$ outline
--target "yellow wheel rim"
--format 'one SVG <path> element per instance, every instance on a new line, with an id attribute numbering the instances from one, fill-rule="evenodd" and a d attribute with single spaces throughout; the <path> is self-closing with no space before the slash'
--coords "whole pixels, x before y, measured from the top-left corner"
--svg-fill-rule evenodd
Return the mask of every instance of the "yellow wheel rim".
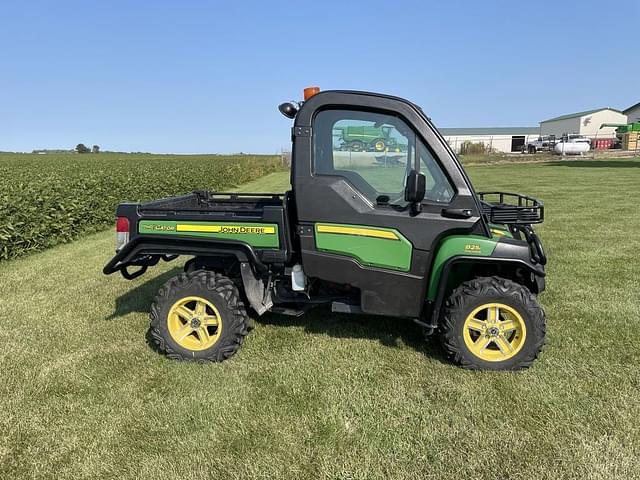
<path id="1" fill-rule="evenodd" d="M 466 347 L 477 357 L 484 361 L 497 362 L 504 361 L 516 355 L 523 347 L 526 337 L 526 327 L 523 319 L 516 309 L 507 305 L 498 303 L 490 303 L 479 306 L 466 317 L 463 328 L 463 336 Z"/>
<path id="2" fill-rule="evenodd" d="M 379 141 L 375 143 L 374 147 L 376 151 L 383 151 L 385 147 L 385 145 L 383 141 Z"/>
<path id="3" fill-rule="evenodd" d="M 214 345 L 219 340 L 222 330 L 222 319 L 216 307 L 209 301 L 201 297 L 189 296 L 181 299 L 174 303 L 170 309 L 167 318 L 167 324 L 169 332 L 174 341 L 183 348 L 194 351 L 199 351 L 207 349 Z"/>

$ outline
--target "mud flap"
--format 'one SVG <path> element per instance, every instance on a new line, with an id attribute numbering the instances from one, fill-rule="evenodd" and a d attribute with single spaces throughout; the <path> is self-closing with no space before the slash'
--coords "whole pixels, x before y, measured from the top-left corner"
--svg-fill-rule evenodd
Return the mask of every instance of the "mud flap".
<path id="1" fill-rule="evenodd" d="M 260 315 L 264 314 L 267 311 L 273 306 L 273 303 L 269 286 L 265 286 L 265 281 L 257 277 L 250 264 L 246 262 L 241 262 L 241 274 L 243 282 L 245 294 L 252 308 Z"/>

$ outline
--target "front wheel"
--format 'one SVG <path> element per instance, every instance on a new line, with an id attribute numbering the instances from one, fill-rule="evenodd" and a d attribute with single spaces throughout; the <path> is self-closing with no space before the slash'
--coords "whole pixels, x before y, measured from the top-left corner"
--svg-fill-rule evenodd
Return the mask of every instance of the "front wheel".
<path id="1" fill-rule="evenodd" d="M 455 289 L 446 302 L 441 328 L 443 346 L 447 354 L 457 363 L 468 369 L 487 370 L 516 370 L 528 368 L 541 352 L 544 342 L 546 329 L 544 312 L 533 294 L 525 287 L 512 281 L 498 277 L 483 277 L 465 282 Z"/>

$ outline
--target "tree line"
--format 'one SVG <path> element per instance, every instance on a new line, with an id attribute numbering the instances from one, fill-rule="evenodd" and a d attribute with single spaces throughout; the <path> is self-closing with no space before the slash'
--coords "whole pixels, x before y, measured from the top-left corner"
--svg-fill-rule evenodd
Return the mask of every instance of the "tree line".
<path id="1" fill-rule="evenodd" d="M 100 149 L 100 145 L 93 145 L 91 149 L 90 149 L 82 143 L 80 143 L 75 147 L 75 151 L 78 153 L 99 153 Z"/>

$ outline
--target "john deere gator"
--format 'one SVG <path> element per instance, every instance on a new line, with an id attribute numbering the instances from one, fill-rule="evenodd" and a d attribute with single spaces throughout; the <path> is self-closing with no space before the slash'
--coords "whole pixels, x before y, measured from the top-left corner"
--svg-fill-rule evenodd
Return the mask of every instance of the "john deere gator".
<path id="1" fill-rule="evenodd" d="M 221 362 L 238 350 L 249 330 L 249 309 L 259 316 L 267 312 L 297 316 L 324 304 L 334 312 L 387 316 L 415 322 L 428 334 L 437 334 L 449 358 L 468 369 L 513 370 L 528 367 L 542 350 L 545 334 L 545 315 L 536 297 L 544 291 L 546 255 L 532 225 L 544 221 L 544 206 L 539 200 L 516 192 L 476 192 L 452 149 L 420 108 L 403 98 L 358 91 L 319 91 L 316 87 L 305 91 L 305 101 L 282 103 L 279 110 L 293 121 L 291 187 L 286 193 L 223 193 L 204 191 L 143 203 L 123 203 L 116 208 L 117 251 L 104 270 L 107 275 L 119 271 L 126 279 L 134 279 L 159 262 L 185 258 L 184 271 L 163 284 L 150 308 L 150 334 L 156 347 L 170 358 Z M 379 138 L 393 138 L 407 146 L 395 162 L 380 162 L 361 154 L 355 159 L 335 142 L 336 127 L 341 127 L 347 140 L 355 130 L 350 125 Z"/>

